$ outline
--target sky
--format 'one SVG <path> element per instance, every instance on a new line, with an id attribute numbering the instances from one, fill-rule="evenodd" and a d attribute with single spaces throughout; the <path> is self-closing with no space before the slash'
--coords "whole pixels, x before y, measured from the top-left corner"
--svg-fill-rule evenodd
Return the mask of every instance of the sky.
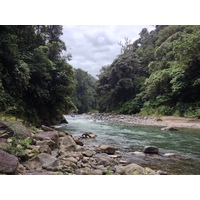
<path id="1" fill-rule="evenodd" d="M 139 34 L 143 28 L 147 28 L 150 31 L 156 28 L 151 25 L 63 25 L 63 34 L 61 38 L 65 43 L 67 47 L 66 54 L 71 52 L 72 56 L 72 60 L 68 62 L 75 68 L 80 68 L 85 71 L 86 71 L 90 74 L 96 78 L 99 73 L 102 66 L 108 65 L 112 63 L 119 53 L 120 55 L 121 47 L 118 43 L 120 42 L 124 42 L 125 38 L 129 38 L 133 42 L 139 38 Z"/>

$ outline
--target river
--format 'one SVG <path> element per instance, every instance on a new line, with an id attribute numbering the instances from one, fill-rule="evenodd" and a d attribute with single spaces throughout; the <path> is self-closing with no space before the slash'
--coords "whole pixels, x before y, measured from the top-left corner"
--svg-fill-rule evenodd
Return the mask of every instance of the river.
<path id="1" fill-rule="evenodd" d="M 92 132 L 98 136 L 94 139 L 88 139 L 83 141 L 85 145 L 97 146 L 103 144 L 115 145 L 123 156 L 123 158 L 142 166 L 147 166 L 153 169 L 158 169 L 166 171 L 170 174 L 195 175 L 200 174 L 200 130 L 196 129 L 180 129 L 174 132 L 164 131 L 160 131 L 161 127 L 149 126 L 144 126 L 126 125 L 117 123 L 113 123 L 100 121 L 95 121 L 87 115 L 77 115 L 74 118 L 66 114 L 65 117 L 68 121 L 70 123 L 60 128 L 63 131 L 71 132 L 70 133 L 75 136 L 81 136 L 85 132 Z M 148 145 L 158 147 L 159 151 L 162 155 L 166 153 L 173 153 L 178 156 L 171 158 L 160 156 L 151 156 L 143 158 L 132 155 L 134 151 L 142 151 L 143 147 Z"/>

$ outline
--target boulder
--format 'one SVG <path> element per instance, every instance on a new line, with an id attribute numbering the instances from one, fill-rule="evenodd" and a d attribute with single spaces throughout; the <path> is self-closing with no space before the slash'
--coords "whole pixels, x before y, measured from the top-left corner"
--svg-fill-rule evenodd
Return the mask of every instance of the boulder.
<path id="1" fill-rule="evenodd" d="M 95 161 L 92 163 L 96 163 L 98 165 L 103 165 L 105 167 L 110 166 L 115 164 L 115 160 L 109 157 L 109 155 L 105 153 L 100 153 L 102 154 L 96 154 L 91 158 L 94 158 Z M 90 161 L 92 161 L 91 159 L 90 157 Z"/>
<path id="2" fill-rule="evenodd" d="M 58 166 L 58 162 L 56 158 L 46 153 L 41 153 L 39 154 L 25 163 L 24 164 L 25 167 L 30 170 L 30 169 L 34 169 L 41 168 L 42 166 L 42 165 L 51 167 Z"/>
<path id="3" fill-rule="evenodd" d="M 145 157 L 146 156 L 144 152 L 140 152 L 137 151 L 133 152 L 133 155 L 140 157 Z"/>
<path id="4" fill-rule="evenodd" d="M 160 174 L 155 171 L 149 168 L 148 167 L 144 168 L 134 163 L 130 163 L 132 164 L 129 164 L 125 166 L 120 166 L 122 165 L 115 166 L 115 169 L 117 170 L 115 170 L 117 174 L 126 175 L 156 175 Z"/>
<path id="5" fill-rule="evenodd" d="M 174 153 L 166 153 L 162 156 L 169 157 L 175 157 L 178 156 Z"/>
<path id="6" fill-rule="evenodd" d="M 63 132 L 58 132 L 59 136 L 60 137 L 64 137 L 66 134 Z"/>
<path id="7" fill-rule="evenodd" d="M 44 125 L 42 125 L 41 128 L 42 130 L 47 131 L 55 131 L 55 129 L 49 127 Z"/>
<path id="8" fill-rule="evenodd" d="M 83 133 L 81 137 L 84 138 L 96 138 L 98 136 L 96 135 L 91 132 L 86 132 L 84 133 Z"/>
<path id="9" fill-rule="evenodd" d="M 96 155 L 96 152 L 91 150 L 87 150 L 83 152 L 82 151 L 82 155 L 88 157 L 92 157 L 95 153 Z"/>
<path id="10" fill-rule="evenodd" d="M 102 171 L 100 170 L 95 170 L 88 168 L 90 167 L 84 167 L 86 168 L 81 168 L 76 170 L 75 173 L 75 174 L 80 175 L 102 175 Z"/>
<path id="11" fill-rule="evenodd" d="M 101 145 L 99 148 L 99 149 L 102 153 L 106 153 L 110 155 L 112 155 L 116 153 L 114 152 L 118 149 L 116 147 L 108 145 Z"/>
<path id="12" fill-rule="evenodd" d="M 51 155 L 51 150 L 49 146 L 47 145 L 42 145 L 41 147 L 40 145 L 39 152 L 42 153 L 46 153 Z"/>
<path id="13" fill-rule="evenodd" d="M 41 147 L 42 146 L 48 145 L 51 150 L 53 150 L 57 148 L 57 146 L 55 142 L 49 138 L 45 138 L 44 140 L 40 141 L 41 140 L 37 141 L 36 140 L 36 145 Z"/>
<path id="14" fill-rule="evenodd" d="M 62 149 L 62 151 L 74 151 L 76 148 L 76 144 L 72 137 L 67 135 L 64 137 L 62 137 L 59 139 L 60 149 Z"/>
<path id="15" fill-rule="evenodd" d="M 77 145 L 83 146 L 84 145 L 82 141 L 81 142 L 80 138 L 76 137 L 73 137 L 74 140 Z"/>
<path id="16" fill-rule="evenodd" d="M 19 162 L 17 157 L 6 152 L 2 150 L 0 150 L 0 173 L 7 174 L 18 174 L 18 168 Z"/>
<path id="17" fill-rule="evenodd" d="M 1 121 L 0 124 L 0 138 L 4 138 L 7 139 L 14 136 L 19 139 L 24 139 L 30 136 L 31 134 L 31 133 L 21 122 L 17 121 Z"/>
<path id="18" fill-rule="evenodd" d="M 73 163 L 77 164 L 77 159 L 75 159 L 75 158 L 71 156 L 72 157 L 65 158 L 65 160 Z"/>
<path id="19" fill-rule="evenodd" d="M 159 149 L 157 147 L 153 146 L 145 146 L 143 150 L 144 153 L 153 154 L 158 154 L 159 153 Z"/>
<path id="20" fill-rule="evenodd" d="M 34 135 L 34 138 L 37 140 L 43 140 L 47 138 L 49 138 L 55 142 L 55 143 L 57 147 L 58 143 L 59 135 L 57 131 L 43 131 L 45 132 L 41 132 Z"/>
<path id="21" fill-rule="evenodd" d="M 144 174 L 147 175 L 159 175 L 161 174 L 157 172 L 148 167 L 145 167 L 144 170 Z"/>
<path id="22" fill-rule="evenodd" d="M 4 138 L 0 138 L 0 149 L 3 149 L 5 146 L 7 142 L 8 141 Z"/>
<path id="23" fill-rule="evenodd" d="M 164 127 L 160 129 L 163 131 L 178 131 L 178 129 L 174 127 Z"/>

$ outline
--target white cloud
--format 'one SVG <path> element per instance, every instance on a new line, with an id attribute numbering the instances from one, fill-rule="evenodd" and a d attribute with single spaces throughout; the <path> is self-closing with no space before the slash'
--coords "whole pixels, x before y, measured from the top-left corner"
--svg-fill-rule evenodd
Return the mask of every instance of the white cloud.
<path id="1" fill-rule="evenodd" d="M 149 31 L 155 28 L 153 26 L 137 25 L 139 26 L 133 25 L 119 25 L 115 26 L 103 25 L 88 25 L 84 26 L 82 25 L 78 26 L 74 25 L 69 26 L 63 26 L 63 35 L 61 38 L 65 43 L 68 49 L 68 53 L 71 53 L 73 57 L 69 63 L 75 68 L 80 68 L 87 72 L 95 77 L 99 72 L 102 66 L 107 65 L 112 63 L 116 57 L 116 56 L 120 54 L 120 50 L 121 48 L 118 42 L 123 41 L 127 36 L 132 42 L 139 38 L 139 33 L 145 26 Z"/>

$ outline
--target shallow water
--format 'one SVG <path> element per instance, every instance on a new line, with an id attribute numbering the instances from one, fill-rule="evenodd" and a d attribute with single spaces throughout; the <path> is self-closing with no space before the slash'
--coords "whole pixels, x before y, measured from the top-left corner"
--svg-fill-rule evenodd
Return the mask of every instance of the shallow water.
<path id="1" fill-rule="evenodd" d="M 70 132 L 72 135 L 81 136 L 85 132 L 92 132 L 98 136 L 94 139 L 89 139 L 84 141 L 85 145 L 97 146 L 101 144 L 108 144 L 113 145 L 119 148 L 120 152 L 124 152 L 124 157 L 143 166 L 148 166 L 154 169 L 159 169 L 167 171 L 171 174 L 200 174 L 200 130 L 194 129 L 179 129 L 179 131 L 175 131 L 171 132 L 167 131 L 160 131 L 161 127 L 128 125 L 112 123 L 100 121 L 95 121 L 91 119 L 86 115 L 78 115 L 74 118 L 67 115 L 64 117 L 68 120 L 69 124 L 59 129 Z M 137 151 L 142 151 L 143 147 L 149 145 L 158 147 L 161 154 L 168 153 L 174 153 L 179 156 L 175 158 L 168 158 L 160 156 L 154 156 L 145 157 L 145 159 L 141 159 L 137 157 L 134 157 L 132 152 Z"/>

